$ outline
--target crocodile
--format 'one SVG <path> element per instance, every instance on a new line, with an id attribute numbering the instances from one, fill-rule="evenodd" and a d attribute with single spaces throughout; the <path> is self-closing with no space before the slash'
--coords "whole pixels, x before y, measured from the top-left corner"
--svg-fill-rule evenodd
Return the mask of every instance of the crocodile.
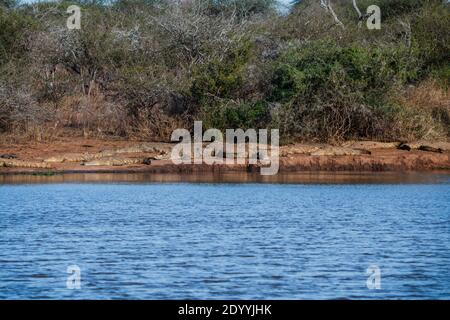
<path id="1" fill-rule="evenodd" d="M 14 159 L 0 159 L 0 167 L 21 168 L 51 168 L 51 167 L 48 163 L 33 161 L 26 161 Z"/>
<path id="2" fill-rule="evenodd" d="M 370 155 L 371 153 L 370 151 L 361 149 L 356 149 L 341 147 L 325 147 L 311 153 L 312 156 L 347 156 L 366 155 Z"/>
<path id="3" fill-rule="evenodd" d="M 147 158 L 116 158 L 102 159 L 86 162 L 83 163 L 84 166 L 121 166 L 137 164 L 144 164 L 148 165 L 151 164 L 151 158 L 145 157 Z"/>
<path id="4" fill-rule="evenodd" d="M 450 151 L 450 142 L 431 142 L 421 141 L 417 141 L 415 142 L 407 143 L 403 143 L 398 146 L 398 149 L 407 151 L 416 150 L 428 152 L 445 153 L 449 153 Z"/>
<path id="5" fill-rule="evenodd" d="M 343 142 L 342 147 L 343 147 L 355 149 L 363 149 L 367 150 L 378 149 L 393 149 L 398 148 L 401 144 L 401 142 L 388 142 L 368 141 L 348 141 L 344 143 Z"/>
<path id="6" fill-rule="evenodd" d="M 321 148 L 317 146 L 307 145 L 293 145 L 295 146 L 290 146 L 282 147 L 281 151 L 281 155 L 282 157 L 286 157 L 293 156 L 299 154 L 309 155 L 314 152 L 318 151 Z"/>
<path id="7" fill-rule="evenodd" d="M 159 144 L 157 145 L 150 143 L 143 143 L 138 145 L 127 147 L 119 149 L 109 150 L 104 150 L 97 153 L 70 153 L 51 157 L 44 160 L 44 162 L 51 163 L 76 162 L 89 162 L 100 159 L 109 157 L 113 157 L 118 154 L 135 153 L 154 153 L 158 156 L 165 159 L 169 154 L 171 150 L 171 146 Z"/>

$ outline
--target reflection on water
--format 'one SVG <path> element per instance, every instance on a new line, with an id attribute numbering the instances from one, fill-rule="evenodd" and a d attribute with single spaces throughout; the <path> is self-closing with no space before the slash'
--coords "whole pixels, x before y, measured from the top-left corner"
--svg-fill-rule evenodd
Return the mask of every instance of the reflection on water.
<path id="1" fill-rule="evenodd" d="M 195 299 L 293 299 L 310 298 L 327 299 L 350 298 L 450 298 L 450 208 L 448 175 L 387 174 L 287 175 L 268 184 L 234 182 L 261 182 L 261 177 L 228 175 L 220 178 L 229 183 L 218 184 L 217 176 L 89 175 L 33 176 L 1 176 L 0 184 L 0 299 L 30 298 L 39 299 L 51 298 L 100 299 L 104 298 Z M 66 289 L 67 266 L 76 265 L 81 268 L 81 290 Z M 368 290 L 366 270 L 371 265 L 379 266 L 381 273 L 381 290 Z M 177 183 L 198 181 L 207 183 Z"/>
<path id="2" fill-rule="evenodd" d="M 391 184 L 405 183 L 407 184 L 414 183 L 438 183 L 450 181 L 450 171 L 428 173 L 410 172 L 401 173 L 395 172 L 364 173 L 358 172 L 310 172 L 282 173 L 272 176 L 263 176 L 259 174 L 239 173 L 224 173 L 216 174 L 212 173 L 196 174 L 165 174 L 143 173 L 84 173 L 45 175 L 25 175 L 21 174 L 13 175 L 0 175 L 0 184 L 34 184 L 57 183 L 174 183 L 250 183 L 315 184 Z"/>

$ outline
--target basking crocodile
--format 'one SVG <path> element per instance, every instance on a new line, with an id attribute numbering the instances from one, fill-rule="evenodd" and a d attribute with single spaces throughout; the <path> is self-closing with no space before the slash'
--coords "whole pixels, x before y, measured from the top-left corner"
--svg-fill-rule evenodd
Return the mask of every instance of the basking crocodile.
<path id="1" fill-rule="evenodd" d="M 0 159 L 0 167 L 21 168 L 50 168 L 52 167 L 48 164 L 43 162 L 31 161 L 26 161 L 14 159 Z"/>
<path id="2" fill-rule="evenodd" d="M 327 146 L 329 147 L 322 148 L 316 151 L 311 153 L 312 156 L 347 156 L 366 155 L 370 155 L 371 153 L 370 151 L 362 149 L 356 149 L 341 147 L 337 147 Z"/>
<path id="3" fill-rule="evenodd" d="M 405 143 L 401 143 L 398 147 L 398 149 L 403 150 L 409 151 L 412 150 L 417 150 L 429 152 L 443 153 L 447 153 L 450 152 L 450 142 L 433 142 L 419 141 L 415 141 L 417 142 Z"/>
<path id="4" fill-rule="evenodd" d="M 111 158 L 109 159 L 101 159 L 83 163 L 84 166 L 122 166 L 136 164 L 147 164 L 147 165 L 151 164 L 151 159 L 149 158 Z"/>
<path id="5" fill-rule="evenodd" d="M 115 156 L 120 154 L 135 153 L 153 153 L 157 156 L 161 156 L 161 158 L 169 154 L 171 150 L 171 146 L 166 144 L 143 143 L 138 145 L 112 150 L 106 150 L 96 153 L 69 153 L 61 155 L 51 157 L 44 160 L 44 162 L 51 163 L 76 162 L 90 162 L 92 161 Z"/>

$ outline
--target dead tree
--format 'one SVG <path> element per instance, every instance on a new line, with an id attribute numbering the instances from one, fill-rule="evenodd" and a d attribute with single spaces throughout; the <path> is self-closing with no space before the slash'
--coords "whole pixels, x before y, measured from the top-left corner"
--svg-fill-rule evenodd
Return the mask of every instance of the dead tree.
<path id="1" fill-rule="evenodd" d="M 321 4 L 320 2 L 321 7 L 322 7 L 330 13 L 334 19 L 336 23 L 337 24 L 343 28 L 344 28 L 344 24 L 340 21 L 332 7 L 331 2 L 331 0 L 320 0 Z"/>
<path id="2" fill-rule="evenodd" d="M 342 23 L 333 9 L 331 2 L 331 0 L 320 0 L 320 4 L 322 8 L 323 8 L 332 15 L 333 18 L 337 25 L 342 26 L 340 27 L 345 28 L 343 23 Z M 362 13 L 357 4 L 357 0 L 352 0 L 352 3 L 354 8 L 358 15 L 359 25 L 367 16 L 368 15 Z"/>

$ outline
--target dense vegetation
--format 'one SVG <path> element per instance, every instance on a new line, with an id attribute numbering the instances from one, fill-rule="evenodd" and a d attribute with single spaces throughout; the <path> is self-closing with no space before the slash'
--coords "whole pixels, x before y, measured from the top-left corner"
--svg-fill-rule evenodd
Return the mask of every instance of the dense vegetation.
<path id="1" fill-rule="evenodd" d="M 278 14 L 273 0 L 192 0 L 179 4 L 166 0 L 140 0 L 48 2 L 31 5 L 19 5 L 12 0 L 0 0 L 0 131 L 5 135 L 49 139 L 64 135 L 77 135 L 162 140 L 168 140 L 173 129 L 181 127 L 190 128 L 195 120 L 204 120 L 204 128 L 279 128 L 283 142 L 295 140 L 336 141 L 347 139 L 394 139 L 447 138 L 450 134 L 450 106 L 448 92 L 450 73 L 450 6 L 438 0 L 358 0 L 361 10 L 372 3 L 381 6 L 382 30 L 368 30 L 364 23 L 359 22 L 350 0 L 333 1 L 334 9 L 343 25 L 339 25 L 317 0 L 300 1 L 287 16 Z M 75 2 L 82 7 L 81 30 L 70 30 L 66 27 L 67 7 Z"/>

